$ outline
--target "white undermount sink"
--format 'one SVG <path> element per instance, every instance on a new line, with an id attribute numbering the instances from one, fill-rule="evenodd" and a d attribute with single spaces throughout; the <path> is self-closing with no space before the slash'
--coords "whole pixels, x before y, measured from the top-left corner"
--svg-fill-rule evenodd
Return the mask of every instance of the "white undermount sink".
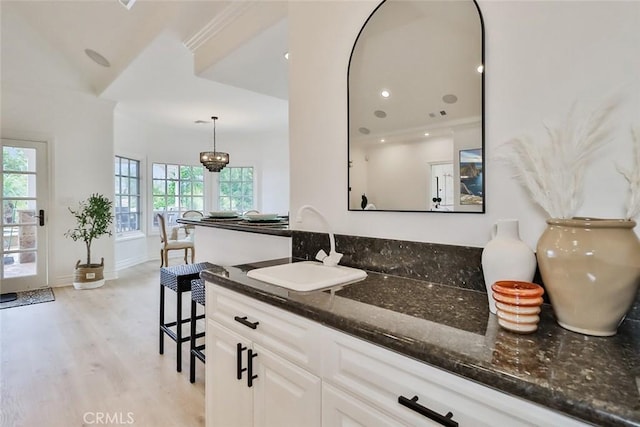
<path id="1" fill-rule="evenodd" d="M 294 291 L 301 292 L 310 292 L 334 288 L 354 283 L 365 279 L 367 275 L 365 271 L 345 266 L 327 266 L 322 263 L 313 261 L 305 261 L 286 264 L 284 264 L 251 270 L 246 274 L 249 277 Z"/>

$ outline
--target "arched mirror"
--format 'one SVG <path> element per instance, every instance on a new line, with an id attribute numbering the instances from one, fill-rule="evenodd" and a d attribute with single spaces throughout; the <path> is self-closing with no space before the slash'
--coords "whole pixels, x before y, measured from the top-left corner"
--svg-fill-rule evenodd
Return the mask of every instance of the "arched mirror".
<path id="1" fill-rule="evenodd" d="M 443 1 L 405 0 L 386 0 L 377 7 L 363 27 L 354 45 L 348 70 L 349 174 L 348 210 L 484 212 L 485 189 L 484 178 L 484 29 L 480 11 L 474 0 Z"/>

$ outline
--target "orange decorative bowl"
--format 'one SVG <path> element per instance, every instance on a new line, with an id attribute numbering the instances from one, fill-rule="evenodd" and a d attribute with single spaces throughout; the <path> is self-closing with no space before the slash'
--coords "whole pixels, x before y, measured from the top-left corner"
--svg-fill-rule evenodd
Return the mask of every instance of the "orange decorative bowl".
<path id="1" fill-rule="evenodd" d="M 544 289 L 539 285 L 534 283 L 519 281 L 513 281 L 496 281 L 491 287 L 493 291 L 500 294 L 513 296 L 516 297 L 541 297 L 544 293 Z"/>
<path id="2" fill-rule="evenodd" d="M 539 320 L 540 307 L 543 301 L 544 289 L 539 285 L 528 282 L 510 280 L 508 281 L 497 281 L 490 287 L 493 291 L 492 295 L 496 303 L 498 322 L 501 327 L 510 331 L 518 333 L 531 333 L 536 331 Z"/>

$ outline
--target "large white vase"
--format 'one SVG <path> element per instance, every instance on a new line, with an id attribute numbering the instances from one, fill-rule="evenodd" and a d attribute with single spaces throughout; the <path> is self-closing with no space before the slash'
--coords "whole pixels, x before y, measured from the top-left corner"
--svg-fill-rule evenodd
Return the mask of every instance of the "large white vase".
<path id="1" fill-rule="evenodd" d="M 531 282 L 536 271 L 536 257 L 531 248 L 520 239 L 518 219 L 503 219 L 497 221 L 492 228 L 492 238 L 485 247 L 482 253 L 482 267 L 488 298 L 490 312 L 496 315 L 496 305 L 492 294 L 491 285 L 497 281 L 506 280 L 514 280 Z"/>

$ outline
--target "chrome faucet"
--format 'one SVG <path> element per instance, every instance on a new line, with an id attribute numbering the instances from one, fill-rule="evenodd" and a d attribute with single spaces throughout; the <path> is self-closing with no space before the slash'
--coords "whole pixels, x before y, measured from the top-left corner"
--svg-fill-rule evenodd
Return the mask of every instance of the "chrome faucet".
<path id="1" fill-rule="evenodd" d="M 301 224 L 302 220 L 302 214 L 305 210 L 309 210 L 315 213 L 322 221 L 329 236 L 330 244 L 330 253 L 328 254 L 321 248 L 316 255 L 316 260 L 320 261 L 326 266 L 337 266 L 343 255 L 342 253 L 337 253 L 335 249 L 335 240 L 334 235 L 324 215 L 314 207 L 310 205 L 304 205 L 298 209 L 295 221 Z"/>

